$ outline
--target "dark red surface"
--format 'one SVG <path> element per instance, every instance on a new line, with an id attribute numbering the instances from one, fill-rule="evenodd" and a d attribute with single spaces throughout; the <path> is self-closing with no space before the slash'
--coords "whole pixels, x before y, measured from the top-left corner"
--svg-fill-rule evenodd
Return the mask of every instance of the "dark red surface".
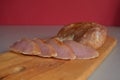
<path id="1" fill-rule="evenodd" d="M 101 24 L 112 26 L 120 25 L 120 4 L 119 6 L 120 0 L 0 0 L 0 24 L 15 24 L 20 25 L 18 24 L 27 25 L 41 25 L 45 24 L 52 25 L 66 24 L 75 22 L 86 21 L 94 21 Z"/>

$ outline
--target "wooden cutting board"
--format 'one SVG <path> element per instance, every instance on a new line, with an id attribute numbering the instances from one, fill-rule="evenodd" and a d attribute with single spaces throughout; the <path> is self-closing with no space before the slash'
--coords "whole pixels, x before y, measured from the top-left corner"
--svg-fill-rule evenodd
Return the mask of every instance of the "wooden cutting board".
<path id="1" fill-rule="evenodd" d="M 7 52 L 3 54 L 0 55 L 0 80 L 86 80 L 90 75 L 97 67 L 97 66 L 101 64 L 101 63 L 107 56 L 111 51 L 116 44 L 116 40 L 114 38 L 108 37 L 104 45 L 100 48 L 98 50 L 100 54 L 101 55 L 97 58 L 88 60 L 61 60 L 50 58 L 43 58 L 35 56 L 28 56 L 16 53 L 11 52 Z"/>

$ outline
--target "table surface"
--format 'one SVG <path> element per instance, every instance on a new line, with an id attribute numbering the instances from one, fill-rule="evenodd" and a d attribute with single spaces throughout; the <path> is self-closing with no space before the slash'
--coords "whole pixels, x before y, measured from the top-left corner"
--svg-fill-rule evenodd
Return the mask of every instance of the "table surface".
<path id="1" fill-rule="evenodd" d="M 10 45 L 16 41 L 22 38 L 26 37 L 31 39 L 37 37 L 46 38 L 54 36 L 59 30 L 62 26 L 63 27 L 62 25 L 54 26 L 56 25 L 52 26 L 53 25 L 49 26 L 42 25 L 40 26 L 0 26 L 0 53 L 4 53 L 4 52 L 8 51 Z M 115 37 L 117 40 L 118 41 L 116 46 L 110 54 L 99 67 L 95 71 L 89 78 L 88 80 L 119 80 L 120 78 L 120 50 L 119 51 L 120 43 L 120 27 L 108 27 L 108 34 L 111 36 Z"/>

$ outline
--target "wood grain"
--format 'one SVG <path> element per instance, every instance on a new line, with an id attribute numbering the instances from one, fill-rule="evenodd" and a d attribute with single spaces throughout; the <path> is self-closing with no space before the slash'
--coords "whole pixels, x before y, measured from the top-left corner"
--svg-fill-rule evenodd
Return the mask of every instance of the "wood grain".
<path id="1" fill-rule="evenodd" d="M 16 53 L 11 52 L 7 52 L 3 54 L 0 55 L 0 80 L 86 80 L 90 75 L 97 67 L 97 66 L 101 64 L 103 60 L 104 60 L 114 47 L 115 46 L 117 41 L 114 38 L 108 37 L 104 45 L 100 48 L 98 50 L 100 54 L 101 55 L 97 58 L 88 60 L 62 60 L 51 58 L 43 58 L 35 56 L 28 56 Z"/>

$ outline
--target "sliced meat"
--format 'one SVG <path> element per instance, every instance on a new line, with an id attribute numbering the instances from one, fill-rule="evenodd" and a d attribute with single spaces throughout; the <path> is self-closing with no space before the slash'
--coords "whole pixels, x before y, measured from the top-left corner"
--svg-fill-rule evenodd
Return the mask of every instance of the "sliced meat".
<path id="1" fill-rule="evenodd" d="M 46 41 L 39 38 L 35 38 L 37 39 L 34 39 L 35 43 L 39 45 L 39 47 L 41 50 L 41 54 L 38 56 L 47 57 L 53 57 L 57 56 L 57 54 L 55 50 L 50 44 L 46 43 Z"/>
<path id="2" fill-rule="evenodd" d="M 76 57 L 74 53 L 71 48 L 62 42 L 55 38 L 54 38 L 47 40 L 48 43 L 53 46 L 57 53 L 57 56 L 54 58 L 65 59 L 75 59 Z"/>
<path id="3" fill-rule="evenodd" d="M 79 22 L 81 23 L 76 23 L 67 25 L 60 30 L 57 35 L 61 40 L 73 40 L 81 43 L 82 44 L 86 45 L 95 49 L 96 49 L 102 46 L 105 41 L 107 34 L 107 28 L 106 30 L 105 26 L 92 22 Z"/>
<path id="4" fill-rule="evenodd" d="M 11 46 L 10 45 L 10 50 L 14 52 L 16 52 L 29 55 L 40 55 L 41 53 L 41 51 L 38 45 L 32 40 L 25 38 L 23 39 L 22 39 L 16 42 Z"/>
<path id="5" fill-rule="evenodd" d="M 98 57 L 99 53 L 95 50 L 90 47 L 88 47 L 77 42 L 72 40 L 65 40 L 64 43 L 72 48 L 76 56 L 76 59 L 89 59 L 93 58 Z"/>

